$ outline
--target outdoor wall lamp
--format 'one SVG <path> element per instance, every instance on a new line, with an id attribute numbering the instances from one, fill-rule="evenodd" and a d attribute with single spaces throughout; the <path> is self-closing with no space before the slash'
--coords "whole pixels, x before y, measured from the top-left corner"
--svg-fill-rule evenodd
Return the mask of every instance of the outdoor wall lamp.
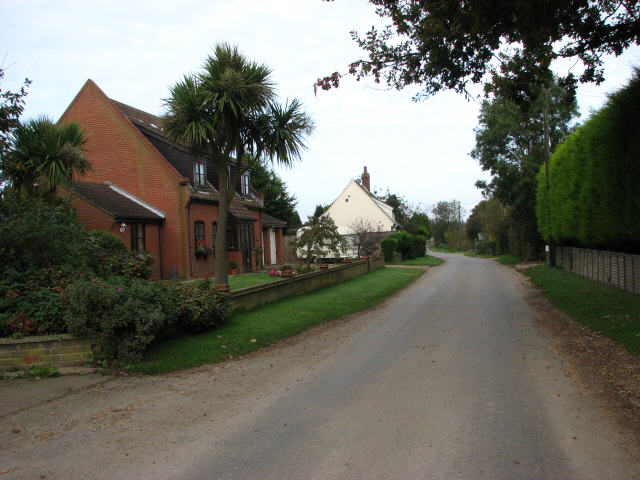
<path id="1" fill-rule="evenodd" d="M 120 226 L 120 233 L 124 233 L 126 229 L 126 225 L 127 226 L 124 221 L 123 221 Z"/>

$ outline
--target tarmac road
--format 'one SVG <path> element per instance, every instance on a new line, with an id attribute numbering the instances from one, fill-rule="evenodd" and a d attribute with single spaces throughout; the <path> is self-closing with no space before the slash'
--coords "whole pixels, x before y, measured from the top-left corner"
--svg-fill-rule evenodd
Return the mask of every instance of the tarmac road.
<path id="1" fill-rule="evenodd" d="M 445 479 L 640 479 L 640 458 L 636 444 L 617 427 L 605 408 L 597 404 L 585 389 L 566 376 L 564 366 L 551 349 L 552 341 L 534 327 L 534 313 L 524 299 L 525 283 L 517 272 L 494 261 L 438 253 L 447 261 L 380 306 L 339 322 L 314 329 L 300 337 L 239 360 L 173 375 L 138 379 L 121 379 L 26 410 L 0 421 L 0 478 L 44 478 L 317 479 Z"/>

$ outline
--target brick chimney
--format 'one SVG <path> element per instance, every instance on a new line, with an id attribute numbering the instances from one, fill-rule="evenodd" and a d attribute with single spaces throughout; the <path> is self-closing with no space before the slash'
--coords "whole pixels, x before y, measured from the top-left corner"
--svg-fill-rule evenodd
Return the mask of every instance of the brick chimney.
<path id="1" fill-rule="evenodd" d="M 361 176 L 362 185 L 369 191 L 370 191 L 370 176 L 368 172 L 367 173 L 367 168 L 368 167 L 364 166 L 364 170 Z"/>

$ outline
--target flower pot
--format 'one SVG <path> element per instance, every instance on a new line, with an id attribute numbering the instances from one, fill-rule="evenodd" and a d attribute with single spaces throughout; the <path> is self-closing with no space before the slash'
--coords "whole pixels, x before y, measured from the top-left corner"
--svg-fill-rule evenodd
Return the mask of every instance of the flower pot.
<path id="1" fill-rule="evenodd" d="M 230 269 L 229 273 L 232 275 L 236 275 L 238 272 L 238 270 L 236 269 Z"/>

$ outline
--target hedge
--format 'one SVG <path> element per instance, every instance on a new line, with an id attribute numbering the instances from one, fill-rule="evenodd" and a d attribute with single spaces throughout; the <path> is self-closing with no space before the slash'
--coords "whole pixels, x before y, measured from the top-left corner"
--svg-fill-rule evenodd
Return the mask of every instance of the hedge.
<path id="1" fill-rule="evenodd" d="M 550 232 L 554 240 L 560 244 L 635 253 L 640 251 L 640 151 L 640 71 L 637 71 L 627 87 L 611 95 L 605 106 L 557 147 L 551 159 L 550 182 L 551 217 L 547 229 L 547 205 L 546 174 L 544 165 L 539 172 L 536 210 L 539 230 L 545 239 Z"/>

